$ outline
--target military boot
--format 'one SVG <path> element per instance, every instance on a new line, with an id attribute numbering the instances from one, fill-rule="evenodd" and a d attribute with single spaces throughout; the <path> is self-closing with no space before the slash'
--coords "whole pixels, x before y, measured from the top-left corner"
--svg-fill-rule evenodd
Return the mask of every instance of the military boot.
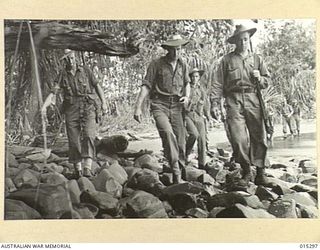
<path id="1" fill-rule="evenodd" d="M 266 176 L 265 171 L 265 167 L 257 167 L 257 174 L 254 182 L 256 185 L 260 185 L 268 187 L 270 187 L 274 186 L 273 182 Z"/>
<path id="2" fill-rule="evenodd" d="M 82 166 L 81 162 L 76 162 L 78 163 L 74 163 L 74 175 L 76 179 L 78 179 L 83 176 Z"/>
<path id="3" fill-rule="evenodd" d="M 241 186 L 245 187 L 249 185 L 249 183 L 252 178 L 252 175 L 251 168 L 248 164 L 248 166 L 241 166 L 242 168 L 242 178 L 238 181 L 238 185 Z"/>
<path id="4" fill-rule="evenodd" d="M 182 180 L 181 175 L 182 174 L 173 174 L 173 184 L 177 184 L 184 183 L 186 182 Z"/>

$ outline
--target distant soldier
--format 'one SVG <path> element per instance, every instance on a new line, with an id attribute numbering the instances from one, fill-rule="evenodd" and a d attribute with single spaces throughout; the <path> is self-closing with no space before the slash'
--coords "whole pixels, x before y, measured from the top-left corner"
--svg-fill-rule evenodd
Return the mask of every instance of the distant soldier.
<path id="1" fill-rule="evenodd" d="M 284 98 L 282 103 L 281 112 L 282 118 L 283 132 L 283 136 L 285 140 L 287 137 L 287 127 L 289 127 L 289 132 L 290 130 L 291 135 L 294 135 L 294 132 L 292 120 L 293 110 L 292 106 L 288 104 L 286 99 Z"/>
<path id="2" fill-rule="evenodd" d="M 293 112 L 292 117 L 293 119 L 292 118 L 296 131 L 297 135 L 300 136 L 300 127 L 301 113 L 301 109 L 297 100 L 293 100 L 292 104 Z"/>
<path id="3" fill-rule="evenodd" d="M 100 100 L 103 112 L 106 112 L 106 104 L 102 88 L 96 79 L 93 73 L 87 66 L 83 66 L 78 62 L 74 51 L 69 50 L 65 50 L 65 55 L 63 58 L 66 67 L 62 70 L 56 86 L 46 99 L 42 108 L 43 113 L 49 105 L 55 103 L 56 95 L 58 91 L 62 91 L 63 97 L 63 106 L 62 111 L 65 115 L 67 133 L 69 144 L 69 162 L 73 163 L 74 165 L 76 176 L 78 178 L 82 176 L 88 177 L 92 177 L 91 166 L 92 168 L 92 161 L 95 156 L 95 147 L 94 143 L 96 135 L 97 110 L 98 108 L 96 100 L 98 96 Z"/>
<path id="4" fill-rule="evenodd" d="M 213 87 L 213 96 L 220 101 L 222 95 L 225 97 L 226 116 L 226 122 L 229 129 L 230 139 L 232 145 L 234 161 L 241 165 L 242 171 L 242 178 L 237 185 L 245 187 L 252 178 L 251 165 L 257 166 L 257 175 L 254 182 L 258 185 L 267 185 L 270 183 L 265 174 L 265 163 L 267 150 L 266 135 L 260 102 L 257 93 L 257 84 L 262 89 L 267 87 L 270 79 L 269 73 L 264 62 L 261 57 L 251 51 L 251 46 L 250 37 L 256 32 L 256 28 L 249 28 L 242 25 L 237 25 L 233 35 L 227 41 L 232 44 L 236 45 L 235 50 L 223 57 L 218 70 L 217 81 Z"/>
<path id="5" fill-rule="evenodd" d="M 158 131 L 161 138 L 165 156 L 168 160 L 173 173 L 173 182 L 178 183 L 182 182 L 181 174 L 181 170 L 184 171 L 185 163 L 185 153 L 186 143 L 185 138 L 186 136 L 182 111 L 184 106 L 188 104 L 190 93 L 190 82 L 189 73 L 187 65 L 181 58 L 181 48 L 189 42 L 185 40 L 179 35 L 173 35 L 164 43 L 161 46 L 169 52 L 166 55 L 151 62 L 149 66 L 137 100 L 134 115 L 134 119 L 141 123 L 142 107 L 143 100 L 150 95 L 151 105 L 151 111 L 155 120 Z"/>
<path id="6" fill-rule="evenodd" d="M 205 71 L 195 68 L 190 72 L 191 83 L 190 100 L 188 105 L 186 109 L 186 114 L 185 118 L 188 137 L 186 145 L 186 154 L 188 158 L 193 148 L 196 141 L 197 141 L 198 155 L 198 165 L 199 169 L 204 169 L 206 162 L 206 135 L 207 133 L 206 128 L 206 124 L 205 119 L 210 122 L 210 107 L 209 100 L 204 87 L 200 85 L 200 79 L 204 72 Z"/>

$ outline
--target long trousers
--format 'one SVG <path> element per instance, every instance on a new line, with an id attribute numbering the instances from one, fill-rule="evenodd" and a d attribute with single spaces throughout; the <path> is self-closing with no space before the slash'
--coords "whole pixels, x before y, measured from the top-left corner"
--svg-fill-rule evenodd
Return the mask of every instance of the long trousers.
<path id="1" fill-rule="evenodd" d="M 201 167 L 205 166 L 206 162 L 206 128 L 205 119 L 201 116 L 194 112 L 191 112 L 186 115 L 185 121 L 186 119 L 186 127 L 188 135 L 186 145 L 186 153 L 187 157 L 191 152 L 194 146 L 196 141 L 197 141 L 198 156 L 198 163 Z"/>
<path id="2" fill-rule="evenodd" d="M 72 104 L 66 105 L 65 112 L 66 127 L 69 144 L 69 162 L 74 163 L 78 163 L 84 158 L 95 158 L 95 149 L 94 142 L 96 134 L 96 117 L 95 108 L 93 104 L 88 102 L 82 97 L 73 97 Z"/>
<path id="3" fill-rule="evenodd" d="M 262 117 L 262 113 L 259 100 L 256 93 L 230 93 L 226 98 L 227 123 L 229 130 L 231 143 L 233 150 L 233 155 L 236 162 L 240 164 L 243 168 L 252 165 L 262 168 L 265 167 L 265 162 L 267 149 L 266 138 L 266 134 Z"/>
<path id="4" fill-rule="evenodd" d="M 282 116 L 283 133 L 283 134 L 287 134 L 287 127 L 289 127 L 289 130 L 291 134 L 294 134 L 294 127 L 292 116 L 288 117 L 286 117 Z"/>
<path id="5" fill-rule="evenodd" d="M 155 120 L 158 131 L 161 138 L 165 156 L 168 160 L 174 174 L 181 174 L 180 170 L 179 165 L 184 167 L 185 163 L 185 149 L 186 145 L 185 138 L 185 130 L 183 117 L 182 113 L 183 107 L 181 103 L 177 100 L 173 100 L 152 99 L 151 104 L 151 111 Z"/>

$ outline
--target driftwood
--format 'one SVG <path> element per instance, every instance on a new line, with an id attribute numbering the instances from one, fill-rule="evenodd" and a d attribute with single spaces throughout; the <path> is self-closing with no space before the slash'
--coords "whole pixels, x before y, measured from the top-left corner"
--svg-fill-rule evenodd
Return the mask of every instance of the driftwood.
<path id="1" fill-rule="evenodd" d="M 79 27 L 80 26 L 69 24 L 64 24 L 56 22 L 32 21 L 31 24 L 32 32 L 37 48 L 44 49 L 70 49 L 78 51 L 87 51 L 112 56 L 128 57 L 138 53 L 138 48 L 131 43 L 132 39 L 128 39 L 128 43 L 120 43 L 113 40 L 113 35 L 108 32 L 102 32 L 98 30 L 91 30 Z M 7 20 L 5 22 L 5 51 L 9 54 L 14 52 L 19 30 L 20 22 Z M 30 38 L 26 24 L 24 24 L 22 29 L 20 41 L 20 50 L 28 50 L 30 47 Z"/>

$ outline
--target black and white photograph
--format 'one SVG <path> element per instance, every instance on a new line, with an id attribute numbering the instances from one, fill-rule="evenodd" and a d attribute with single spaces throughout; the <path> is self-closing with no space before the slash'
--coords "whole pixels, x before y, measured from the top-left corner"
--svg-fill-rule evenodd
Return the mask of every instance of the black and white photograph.
<path id="1" fill-rule="evenodd" d="M 270 219 L 318 219 L 318 193 L 316 133 L 316 19 L 304 19 L 184 19 L 154 20 L 14 19 L 4 19 L 5 135 L 4 220 L 62 220 L 161 219 L 211 219 L 215 218 Z"/>

